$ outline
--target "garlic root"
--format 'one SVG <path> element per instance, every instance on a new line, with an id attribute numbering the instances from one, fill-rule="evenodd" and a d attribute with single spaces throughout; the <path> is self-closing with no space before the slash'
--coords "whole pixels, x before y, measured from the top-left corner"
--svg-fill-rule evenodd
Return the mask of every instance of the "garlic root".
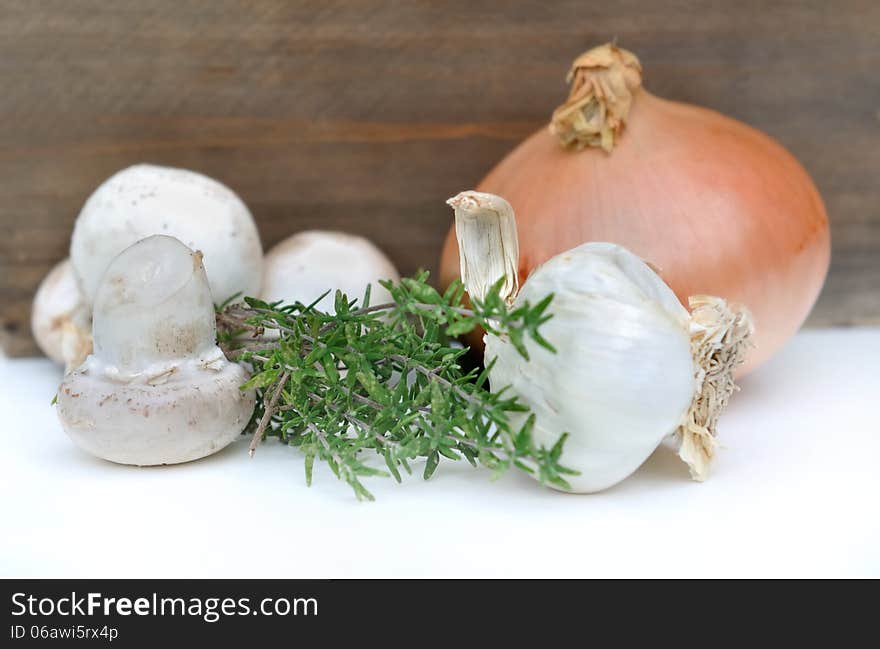
<path id="1" fill-rule="evenodd" d="M 731 396 L 738 388 L 733 380 L 734 370 L 744 362 L 747 350 L 751 347 L 754 327 L 749 311 L 742 305 L 728 305 L 726 301 L 715 296 L 699 295 L 688 298 L 691 311 L 689 327 L 691 346 L 696 372 L 696 394 L 683 422 L 675 433 L 680 441 L 679 457 L 688 465 L 693 480 L 705 481 L 717 444 L 716 431 L 717 423 Z"/>

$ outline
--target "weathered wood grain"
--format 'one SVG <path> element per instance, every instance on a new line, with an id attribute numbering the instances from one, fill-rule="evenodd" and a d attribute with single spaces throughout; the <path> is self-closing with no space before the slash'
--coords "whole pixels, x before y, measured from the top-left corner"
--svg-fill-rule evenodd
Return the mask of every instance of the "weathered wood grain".
<path id="1" fill-rule="evenodd" d="M 113 171 L 141 160 L 193 168 L 224 181 L 242 196 L 257 217 L 265 247 L 303 227 L 339 228 L 369 235 L 407 272 L 434 265 L 451 215 L 442 200 L 475 182 L 523 136 L 542 125 L 565 92 L 563 77 L 571 58 L 587 47 L 614 37 L 639 54 L 646 66 L 646 84 L 659 95 L 712 107 L 769 132 L 798 156 L 816 179 L 832 218 L 833 264 L 826 288 L 809 322 L 814 325 L 880 323 L 880 4 L 872 0 L 836 2 L 661 2 L 623 0 L 615 3 L 455 1 L 445 2 L 210 2 L 118 0 L 114 2 L 1 0 L 0 17 L 0 340 L 9 354 L 32 353 L 28 322 L 32 292 L 51 264 L 66 255 L 72 221 L 90 191 Z"/>

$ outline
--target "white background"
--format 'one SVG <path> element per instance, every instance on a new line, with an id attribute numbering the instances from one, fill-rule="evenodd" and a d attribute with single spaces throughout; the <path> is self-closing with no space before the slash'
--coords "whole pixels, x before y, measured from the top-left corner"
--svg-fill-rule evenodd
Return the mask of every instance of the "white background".
<path id="1" fill-rule="evenodd" d="M 694 484 L 672 450 L 662 446 L 636 474 L 608 492 L 583 497 L 546 490 L 527 477 L 512 474 L 492 483 L 486 470 L 474 470 L 464 463 L 444 462 L 429 483 L 414 475 L 401 486 L 386 478 L 369 479 L 376 503 L 357 503 L 348 487 L 316 463 L 314 486 L 305 487 L 300 453 L 275 443 L 267 443 L 249 460 L 244 438 L 211 458 L 182 466 L 144 469 L 114 465 L 83 454 L 63 433 L 50 403 L 61 372 L 47 360 L 0 360 L 0 577 L 198 577 L 495 576 L 499 577 L 702 576 L 880 576 L 880 329 L 803 331 L 780 355 L 744 381 L 721 425 L 722 448 L 708 483 Z"/>

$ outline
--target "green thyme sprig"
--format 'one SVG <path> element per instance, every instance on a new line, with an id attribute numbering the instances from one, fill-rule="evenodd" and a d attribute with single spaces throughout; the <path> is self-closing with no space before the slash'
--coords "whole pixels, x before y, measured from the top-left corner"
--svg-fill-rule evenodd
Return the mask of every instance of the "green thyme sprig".
<path id="1" fill-rule="evenodd" d="M 359 499 L 374 499 L 361 480 L 370 476 L 393 476 L 399 483 L 403 472 L 412 473 L 411 461 L 426 457 L 423 476 L 430 479 L 443 457 L 488 467 L 498 476 L 512 466 L 532 474 L 545 483 L 566 487 L 564 475 L 575 473 L 559 464 L 565 434 L 550 448 L 536 445 L 532 435 L 534 415 L 524 416 L 528 409 L 504 389 L 491 394 L 486 385 L 489 370 L 466 370 L 461 363 L 468 350 L 450 345 L 450 340 L 479 326 L 495 335 L 506 336 L 526 359 L 526 336 L 550 350 L 554 349 L 539 333 L 539 327 L 552 316 L 546 314 L 552 295 L 533 306 L 527 304 L 511 309 L 500 296 L 501 281 L 483 299 L 465 307 L 461 283 L 455 283 L 442 295 L 427 283 L 427 272 L 397 283 L 383 282 L 394 302 L 371 306 L 369 289 L 359 306 L 337 290 L 335 297 L 335 315 L 321 312 L 312 305 L 271 303 L 247 297 L 244 305 L 223 306 L 217 314 L 220 343 L 230 358 L 252 364 L 254 372 L 244 388 L 256 389 L 257 405 L 251 427 L 251 455 L 264 437 L 275 437 L 304 453 L 306 482 L 310 485 L 315 459 L 324 460 L 338 478 L 348 483 Z M 364 463 L 367 452 L 384 458 L 384 469 Z M 511 426 L 511 412 L 525 423 L 515 429 Z"/>

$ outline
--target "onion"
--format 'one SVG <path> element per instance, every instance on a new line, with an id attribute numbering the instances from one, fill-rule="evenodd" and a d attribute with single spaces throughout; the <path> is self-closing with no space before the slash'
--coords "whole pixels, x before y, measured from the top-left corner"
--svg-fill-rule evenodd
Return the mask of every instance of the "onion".
<path id="1" fill-rule="evenodd" d="M 778 143 L 753 128 L 710 110 L 658 98 L 641 87 L 641 67 L 635 55 L 608 43 L 579 56 L 568 75 L 572 85 L 570 97 L 554 114 L 551 126 L 532 135 L 499 163 L 478 186 L 478 190 L 504 196 L 516 211 L 520 250 L 519 273 L 521 283 L 538 264 L 587 241 L 609 241 L 624 246 L 652 264 L 684 305 L 689 295 L 710 294 L 746 305 L 754 316 L 756 346 L 740 374 L 746 373 L 770 357 L 804 322 L 822 287 L 830 260 L 830 240 L 826 213 L 818 191 L 801 165 Z M 459 275 L 458 247 L 453 229 L 448 235 L 441 260 L 440 282 L 446 286 Z"/>

